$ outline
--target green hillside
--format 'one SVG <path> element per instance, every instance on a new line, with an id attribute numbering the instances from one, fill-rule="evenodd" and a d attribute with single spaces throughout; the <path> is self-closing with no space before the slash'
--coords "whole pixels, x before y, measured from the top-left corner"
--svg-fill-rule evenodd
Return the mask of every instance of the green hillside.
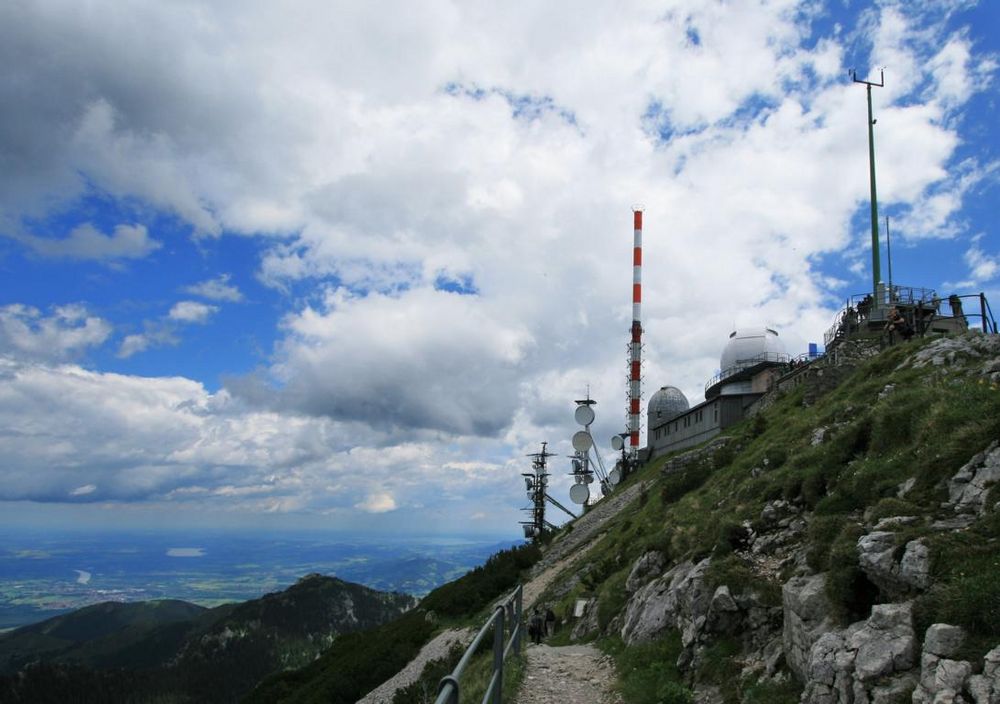
<path id="1" fill-rule="evenodd" d="M 381 592 L 333 578 L 309 574 L 290 588 L 251 601 L 208 609 L 177 601 L 99 604 L 0 636 L 0 655 L 8 676 L 0 679 L 0 701 L 65 701 L 66 691 L 96 692 L 94 702 L 234 702 L 270 673 L 306 665 L 345 634 L 378 626 L 398 617 L 417 603 L 408 595 Z"/>

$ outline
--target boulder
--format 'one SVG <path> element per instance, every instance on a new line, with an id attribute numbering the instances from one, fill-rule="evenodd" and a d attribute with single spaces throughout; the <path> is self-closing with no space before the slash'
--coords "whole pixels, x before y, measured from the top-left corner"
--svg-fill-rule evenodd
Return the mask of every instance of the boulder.
<path id="1" fill-rule="evenodd" d="M 626 581 L 625 588 L 626 592 L 630 594 L 634 593 L 638 588 L 653 578 L 660 575 L 665 565 L 665 557 L 663 553 L 656 551 L 651 551 L 640 556 L 633 566 Z"/>
<path id="2" fill-rule="evenodd" d="M 876 585 L 883 593 L 895 596 L 902 596 L 913 590 L 924 590 L 930 586 L 930 556 L 928 547 L 922 539 L 907 542 L 900 560 L 896 560 L 896 533 L 876 530 L 860 537 L 857 544 L 859 565 L 870 581 Z"/>
<path id="3" fill-rule="evenodd" d="M 923 648 L 923 653 L 928 653 L 941 658 L 946 658 L 955 656 L 965 641 L 965 631 L 960 627 L 947 624 L 932 624 L 925 633 Z"/>
<path id="4" fill-rule="evenodd" d="M 859 704 L 863 702 L 889 704 L 912 690 L 918 684 L 912 671 L 916 652 L 916 640 L 912 625 L 912 605 L 908 603 L 876 605 L 867 620 L 854 623 L 842 631 L 828 631 L 817 638 L 810 652 L 806 686 L 801 701 L 805 704 Z"/>
<path id="5" fill-rule="evenodd" d="M 689 562 L 680 563 L 663 575 L 637 590 L 627 603 L 621 629 L 621 638 L 628 644 L 653 640 L 668 628 L 680 629 L 685 647 L 691 645 L 704 627 L 713 594 L 705 580 L 705 575 L 711 560 L 707 558 L 696 564 Z"/>
<path id="6" fill-rule="evenodd" d="M 802 681 L 806 681 L 810 658 L 810 652 L 815 642 L 825 633 L 831 630 L 830 606 L 824 592 L 825 573 L 806 577 L 793 577 L 782 586 L 782 598 L 784 617 L 782 637 L 786 661 L 793 673 Z"/>
<path id="7" fill-rule="evenodd" d="M 985 513 L 988 508 L 986 504 L 986 496 L 990 487 L 1000 480 L 1000 443 L 994 441 L 982 452 L 977 454 L 952 477 L 948 484 L 949 496 L 949 503 L 957 513 Z"/>
<path id="8" fill-rule="evenodd" d="M 855 664 L 855 676 L 858 681 L 868 682 L 877 678 L 908 670 L 914 666 L 916 657 L 916 639 L 912 624 L 912 606 L 909 602 L 901 604 L 884 604 L 874 606 L 865 627 L 853 634 L 848 643 L 849 648 L 857 650 Z"/>
<path id="9" fill-rule="evenodd" d="M 907 543 L 899 565 L 899 578 L 907 586 L 915 589 L 924 590 L 930 586 L 930 553 L 928 547 L 923 539 L 917 539 Z"/>

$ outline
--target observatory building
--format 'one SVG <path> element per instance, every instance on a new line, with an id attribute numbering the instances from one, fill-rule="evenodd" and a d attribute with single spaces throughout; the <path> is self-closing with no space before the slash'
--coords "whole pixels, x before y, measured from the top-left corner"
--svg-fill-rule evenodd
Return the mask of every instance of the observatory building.
<path id="1" fill-rule="evenodd" d="M 791 360 L 776 331 L 762 327 L 737 329 L 731 333 L 720 357 L 720 372 L 706 383 L 704 402 L 691 408 L 683 392 L 672 386 L 664 386 L 654 393 L 649 402 L 647 420 L 648 424 L 647 459 L 699 444 L 717 435 L 724 429 L 744 419 L 750 406 L 768 391 Z"/>

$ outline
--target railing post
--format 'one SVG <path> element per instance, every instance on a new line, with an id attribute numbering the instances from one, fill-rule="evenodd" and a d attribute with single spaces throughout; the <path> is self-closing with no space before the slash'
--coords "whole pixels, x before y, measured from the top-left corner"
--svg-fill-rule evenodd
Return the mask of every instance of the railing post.
<path id="1" fill-rule="evenodd" d="M 493 704 L 501 704 L 502 700 L 503 668 L 503 662 L 505 619 L 505 609 L 502 605 L 497 608 L 497 620 L 494 626 L 494 636 L 493 653 L 494 657 L 493 670 L 496 675 L 496 681 L 497 685 L 493 695 Z"/>
<path id="2" fill-rule="evenodd" d="M 515 615 L 514 622 L 515 634 L 514 636 L 515 640 L 514 647 L 515 655 L 519 656 L 521 652 L 522 628 L 522 613 L 523 591 L 523 586 L 519 585 L 515 594 Z"/>
<path id="3" fill-rule="evenodd" d="M 987 315 L 985 294 L 982 291 L 979 295 L 980 299 L 982 322 L 982 328 L 984 333 L 988 333 L 989 329 Z"/>

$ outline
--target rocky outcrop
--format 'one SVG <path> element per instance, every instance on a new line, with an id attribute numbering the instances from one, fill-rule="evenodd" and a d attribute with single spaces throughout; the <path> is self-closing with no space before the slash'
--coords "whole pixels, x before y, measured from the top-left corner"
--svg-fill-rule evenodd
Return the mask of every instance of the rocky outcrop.
<path id="1" fill-rule="evenodd" d="M 888 702 L 911 691 L 916 682 L 911 671 L 916 661 L 916 639 L 912 624 L 912 608 L 910 603 L 875 605 L 869 619 L 852 624 L 842 631 L 827 631 L 816 640 L 810 652 L 806 676 L 806 688 L 801 701 L 805 704 L 869 704 L 877 701 Z"/>
<path id="2" fill-rule="evenodd" d="M 713 595 L 705 580 L 705 574 L 709 565 L 709 558 L 695 564 L 689 561 L 681 563 L 637 591 L 627 604 L 620 637 L 628 644 L 646 642 L 654 639 L 668 629 L 673 628 L 680 630 L 685 646 L 694 642 L 696 634 L 705 624 Z"/>
<path id="3" fill-rule="evenodd" d="M 993 382 L 1000 382 L 1000 335 L 985 335 L 977 331 L 970 331 L 964 334 L 937 340 L 915 354 L 907 363 L 916 368 L 929 367 L 945 368 L 964 367 L 962 371 L 971 375 L 984 377 Z"/>
<path id="4" fill-rule="evenodd" d="M 900 555 L 897 557 L 896 533 L 876 530 L 861 537 L 858 541 L 857 546 L 859 565 L 869 579 L 874 584 L 885 594 L 898 597 L 914 590 L 924 590 L 930 585 L 930 560 L 929 551 L 925 541 L 921 539 L 908 542 Z"/>
<path id="5" fill-rule="evenodd" d="M 912 697 L 913 704 L 1000 704 L 1000 646 L 986 654 L 981 672 L 974 674 L 977 669 L 972 662 L 957 659 L 966 635 L 961 628 L 946 624 L 934 624 L 926 631 L 922 653 L 919 683 Z"/>
<path id="6" fill-rule="evenodd" d="M 782 590 L 782 599 L 784 614 L 782 640 L 786 662 L 794 674 L 802 681 L 806 679 L 811 648 L 823 634 L 829 632 L 833 627 L 830 615 L 830 606 L 824 592 L 825 573 L 806 577 L 794 577 L 784 584 Z"/>
<path id="7" fill-rule="evenodd" d="M 656 577 L 661 574 L 666 563 L 666 559 L 662 552 L 655 551 L 651 551 L 642 555 L 633 566 L 626 581 L 625 588 L 627 593 L 632 594 L 640 587 L 651 579 Z"/>
<path id="8" fill-rule="evenodd" d="M 977 454 L 952 477 L 948 484 L 949 503 L 957 513 L 972 513 L 982 515 L 990 508 L 986 504 L 987 495 L 990 488 L 1000 480 L 1000 443 L 994 441 L 982 452 Z"/>

